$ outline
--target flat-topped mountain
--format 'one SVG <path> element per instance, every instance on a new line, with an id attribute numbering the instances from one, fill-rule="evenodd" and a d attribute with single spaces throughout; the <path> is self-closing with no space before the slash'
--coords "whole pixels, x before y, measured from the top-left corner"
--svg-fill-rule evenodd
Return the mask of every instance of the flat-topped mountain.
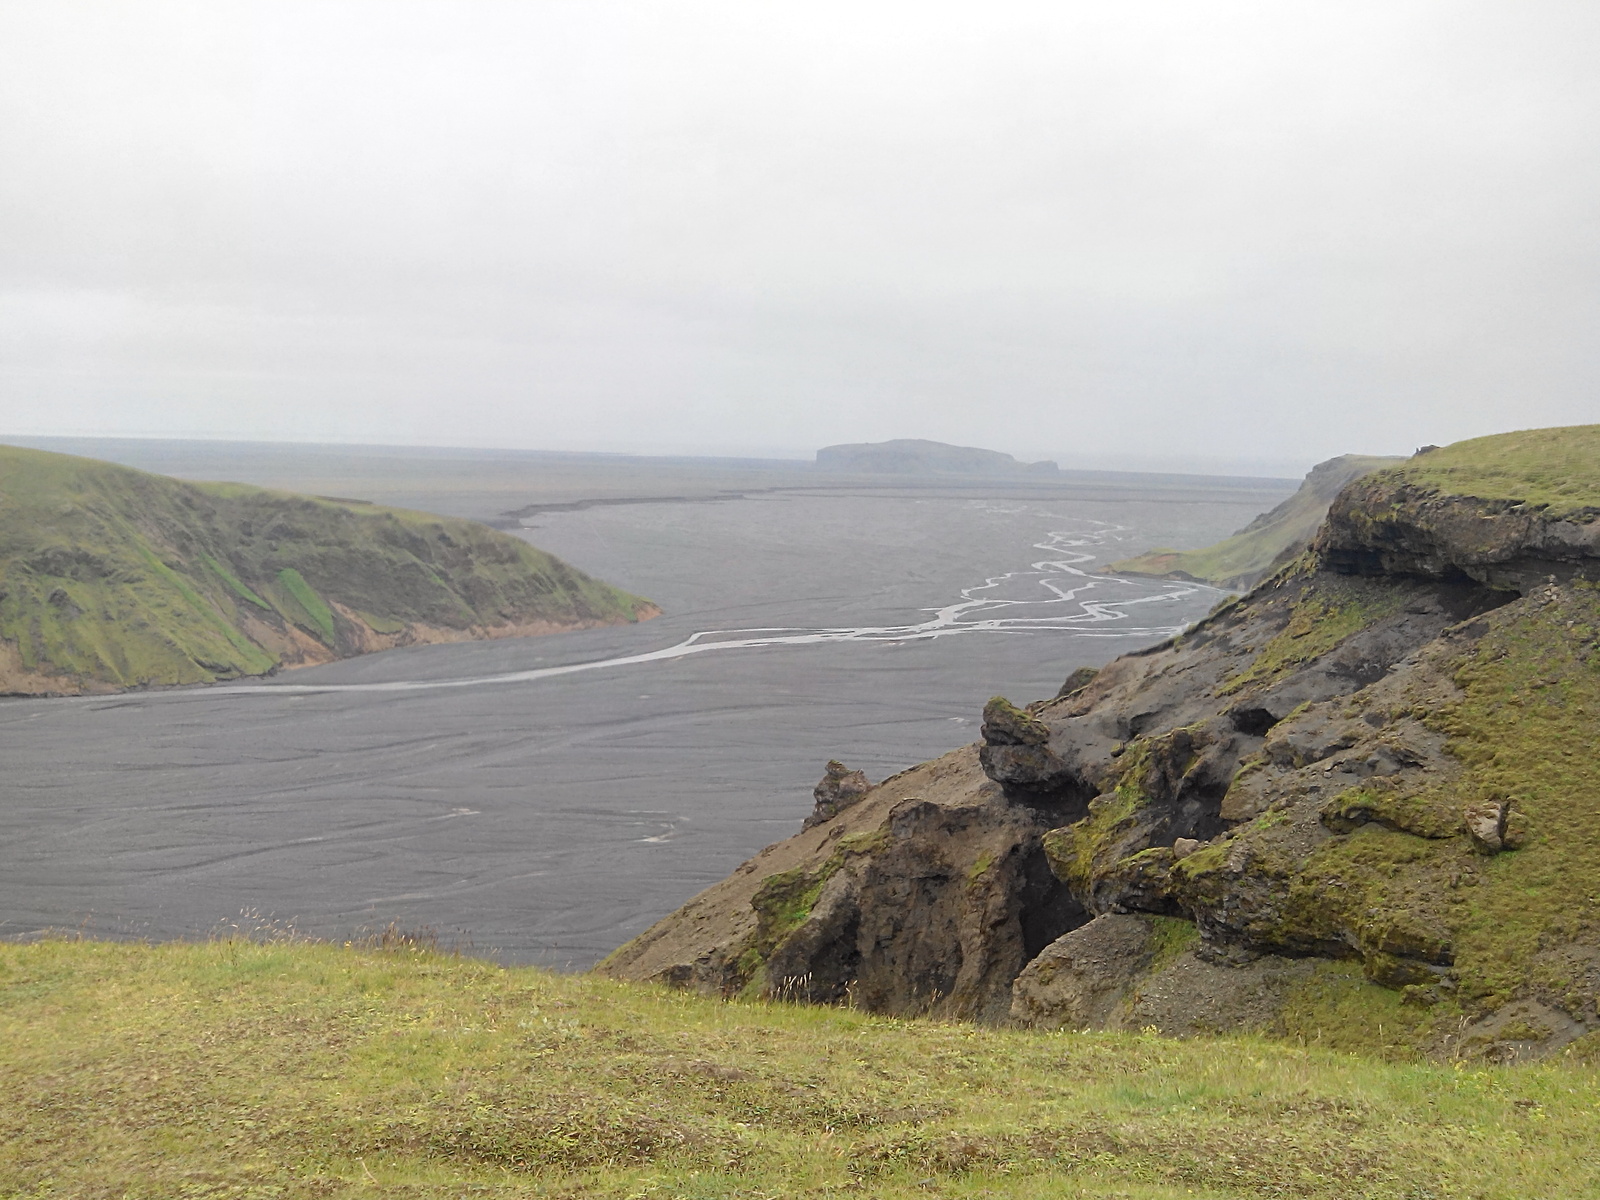
<path id="1" fill-rule="evenodd" d="M 1074 674 L 1059 696 L 1018 707 L 997 696 L 985 708 L 981 742 L 848 795 L 819 787 L 817 819 L 616 952 L 600 970 L 727 995 L 776 995 L 1047 1027 L 1155 1028 L 1176 1033 L 1254 1030 L 1350 1048 L 1500 1059 L 1600 1052 L 1600 765 L 1591 747 L 1600 725 L 1600 425 L 1505 434 L 1432 450 L 1346 484 L 1305 554 L 1170 642 Z"/>
<path id="2" fill-rule="evenodd" d="M 514 538 L 473 522 L 351 501 L 304 496 L 233 484 L 192 483 L 79 457 L 0 446 L 0 694 L 62 694 L 217 681 L 409 644 L 532 634 L 637 620 L 657 613 L 649 602 L 621 592 Z"/>
<path id="3" fill-rule="evenodd" d="M 1009 454 L 978 448 L 957 446 L 922 439 L 896 439 L 878 443 L 843 444 L 826 447 L 817 452 L 816 465 L 821 470 L 868 474 L 959 474 L 976 475 L 1057 474 L 1058 466 L 1050 460 L 1024 464 Z"/>

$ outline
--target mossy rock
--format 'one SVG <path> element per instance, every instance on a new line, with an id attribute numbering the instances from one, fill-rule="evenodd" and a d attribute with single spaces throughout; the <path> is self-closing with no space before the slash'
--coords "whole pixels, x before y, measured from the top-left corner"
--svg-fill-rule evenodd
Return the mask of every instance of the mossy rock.
<path id="1" fill-rule="evenodd" d="M 1323 824 L 1336 833 L 1349 833 L 1369 822 L 1375 822 L 1401 832 L 1428 839 L 1441 839 L 1462 836 L 1463 830 L 1460 808 L 1433 797 L 1408 793 L 1380 785 L 1369 785 L 1348 790 L 1330 799 L 1322 808 L 1320 814 Z"/>

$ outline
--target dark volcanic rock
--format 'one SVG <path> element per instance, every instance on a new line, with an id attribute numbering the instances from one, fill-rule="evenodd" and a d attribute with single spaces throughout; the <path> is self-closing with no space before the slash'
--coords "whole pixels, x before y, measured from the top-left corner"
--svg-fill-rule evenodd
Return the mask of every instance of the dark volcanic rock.
<path id="1" fill-rule="evenodd" d="M 1016 980 L 1010 1017 L 1020 1024 L 1076 1028 L 1105 1027 L 1112 1022 L 1136 980 L 1148 969 L 1159 945 L 1154 920 L 1148 916 L 1104 914 L 1056 940 L 1029 963 Z"/>
<path id="2" fill-rule="evenodd" d="M 1087 914 L 1050 870 L 1039 841 L 1052 819 L 1027 806 L 1013 804 L 980 770 L 970 747 L 891 778 L 833 818 L 772 847 L 606 960 L 597 970 L 627 978 L 652 979 L 717 995 L 783 996 L 821 1002 L 849 1001 L 874 1011 L 1002 1020 L 1009 1009 L 1011 984 L 1026 962 L 1061 934 L 1087 919 Z"/>
<path id="3" fill-rule="evenodd" d="M 813 790 L 815 809 L 804 821 L 803 828 L 807 829 L 831 819 L 841 811 L 863 798 L 871 789 L 871 783 L 863 771 L 850 769 L 837 760 L 830 760 L 826 765 L 824 777 Z"/>
<path id="4" fill-rule="evenodd" d="M 1072 672 L 1063 683 L 1057 694 L 1056 698 L 1063 698 L 1074 695 L 1083 690 L 1090 684 L 1098 673 L 1098 668 L 1092 667 L 1079 667 Z"/>
<path id="5" fill-rule="evenodd" d="M 979 759 L 986 774 L 1005 789 L 1013 799 L 1068 805 L 1081 805 L 1091 792 L 1071 766 L 1048 748 L 1052 730 L 1029 712 L 1018 708 L 1003 697 L 995 696 L 984 707 Z"/>
<path id="6" fill-rule="evenodd" d="M 765 991 L 820 1002 L 850 1001 L 873 1011 L 905 1014 L 930 1012 L 997 1021 L 1009 1009 L 1011 983 L 1024 964 L 1057 935 L 1085 918 L 1081 909 L 1051 873 L 1038 845 L 1041 824 L 1006 803 L 952 807 L 909 797 L 895 806 L 870 845 L 848 855 L 826 879 L 808 916 L 780 938 L 765 961 Z"/>
<path id="7" fill-rule="evenodd" d="M 1351 485 L 1334 502 L 1314 547 L 1322 562 L 1333 571 L 1374 575 L 1404 575 L 1446 579 L 1469 579 L 1492 588 L 1523 593 L 1551 580 L 1600 579 L 1600 509 L 1586 507 L 1556 515 L 1539 506 L 1508 500 L 1443 494 L 1412 484 L 1398 484 L 1382 473 Z"/>

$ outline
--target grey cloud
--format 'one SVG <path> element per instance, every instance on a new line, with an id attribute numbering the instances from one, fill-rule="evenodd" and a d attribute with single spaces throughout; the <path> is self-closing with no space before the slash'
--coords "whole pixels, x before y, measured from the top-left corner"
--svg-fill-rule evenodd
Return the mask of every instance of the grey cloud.
<path id="1" fill-rule="evenodd" d="M 156 3 L 0 6 L 0 433 L 120 432 L 503 444 L 555 448 L 805 452 L 827 442 L 924 435 L 1074 462 L 1259 458 L 1301 463 L 1345 450 L 1394 451 L 1515 426 L 1595 420 L 1600 141 L 1599 10 L 1587 3 L 816 4 Z"/>

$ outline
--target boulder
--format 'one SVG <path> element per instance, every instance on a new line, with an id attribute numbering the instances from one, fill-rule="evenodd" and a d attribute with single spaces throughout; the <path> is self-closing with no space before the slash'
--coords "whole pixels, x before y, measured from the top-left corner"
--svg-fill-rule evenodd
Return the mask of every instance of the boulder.
<path id="1" fill-rule="evenodd" d="M 1019 708 L 1002 696 L 994 696 L 984 706 L 979 759 L 986 774 L 1003 787 L 1012 799 L 1051 803 L 1063 797 L 1085 799 L 1081 794 L 1081 780 L 1071 765 L 1052 752 L 1049 743 L 1052 730 L 1033 713 Z"/>
<path id="2" fill-rule="evenodd" d="M 1152 958 L 1156 943 L 1153 917 L 1131 914 L 1104 914 L 1051 943 L 1023 969 L 1012 988 L 1011 1020 L 1018 1024 L 1033 1027 L 1097 1028 L 1106 1026 Z"/>
<path id="3" fill-rule="evenodd" d="M 1503 831 L 1506 809 L 1504 804 L 1498 801 L 1490 801 L 1466 807 L 1463 818 L 1465 828 L 1476 849 L 1485 854 L 1497 854 L 1503 847 Z"/>
<path id="4" fill-rule="evenodd" d="M 804 821 L 803 828 L 807 829 L 830 820 L 846 808 L 858 802 L 868 794 L 873 786 L 863 771 L 850 769 L 837 760 L 830 760 L 826 765 L 824 777 L 813 789 L 815 809 Z"/>

